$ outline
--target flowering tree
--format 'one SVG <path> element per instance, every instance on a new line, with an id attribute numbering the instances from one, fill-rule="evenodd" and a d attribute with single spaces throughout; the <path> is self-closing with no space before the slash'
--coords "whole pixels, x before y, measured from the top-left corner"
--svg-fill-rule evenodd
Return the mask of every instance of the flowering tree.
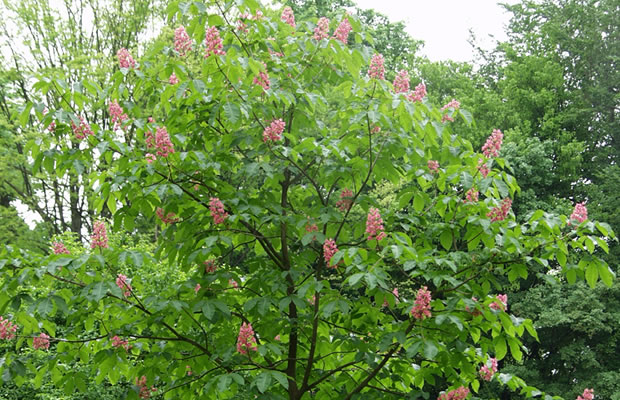
<path id="1" fill-rule="evenodd" d="M 422 83 L 409 92 L 408 74 L 399 72 L 395 84 L 386 81 L 382 56 L 361 45 L 362 27 L 348 14 L 334 20 L 296 21 L 290 7 L 277 11 L 262 9 L 253 1 L 184 3 L 168 8 L 170 18 L 180 20 L 173 37 L 163 37 L 140 59 L 121 48 L 117 54 L 121 68 L 105 89 L 85 80 L 88 100 L 75 105 L 72 91 L 46 79 L 36 84 L 41 92 L 64 99 L 63 108 L 43 114 L 44 104 L 32 104 L 44 126 L 54 123 L 55 144 L 47 139 L 28 145 L 35 170 L 43 166 L 61 175 L 83 163 L 96 170 L 96 212 L 108 209 L 113 221 L 95 220 L 90 253 L 73 257 L 61 243 L 53 243 L 54 254 L 40 259 L 7 248 L 2 259 L 2 337 L 15 345 L 0 367 L 11 380 L 40 380 L 49 371 L 54 383 L 70 393 L 82 378 L 65 367 L 65 360 L 93 361 L 95 380 L 127 385 L 127 398 L 232 398 L 333 399 L 418 398 L 463 399 L 479 389 L 481 382 L 495 379 L 529 397 L 539 393 L 520 379 L 500 372 L 497 365 L 509 351 L 517 361 L 522 357 L 521 337 L 527 332 L 536 338 L 532 322 L 511 315 L 507 296 L 501 293 L 504 284 L 555 269 L 571 279 L 611 282 L 614 274 L 593 252 L 615 236 L 604 224 L 590 221 L 581 207 L 571 218 L 535 212 L 519 225 L 511 213 L 511 198 L 519 189 L 500 155 L 503 134 L 495 130 L 480 153 L 453 131 L 452 121 L 459 117 L 470 123 L 456 100 L 441 108 L 428 103 Z M 170 277 L 163 290 L 152 290 L 138 271 L 149 255 L 113 247 L 107 241 L 107 229 L 134 231 L 137 216 L 149 217 L 163 228 L 155 258 L 172 264 L 180 274 Z M 110 111 L 108 130 L 79 119 L 79 107 L 89 104 Z M 403 185 L 392 205 L 382 208 L 374 190 L 384 181 Z M 43 365 L 37 365 L 20 349 L 30 345 L 45 355 Z M 35 299 L 22 293 L 30 286 L 37 288 Z"/>

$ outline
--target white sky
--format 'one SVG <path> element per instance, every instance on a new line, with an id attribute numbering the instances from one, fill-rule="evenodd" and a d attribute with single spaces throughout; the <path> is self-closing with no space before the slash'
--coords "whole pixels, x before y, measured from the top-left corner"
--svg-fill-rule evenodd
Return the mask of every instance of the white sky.
<path id="1" fill-rule="evenodd" d="M 473 61 L 473 50 L 468 41 L 470 27 L 475 34 L 477 43 L 486 49 L 492 49 L 494 41 L 488 35 L 494 35 L 496 40 L 505 40 L 504 27 L 508 24 L 509 14 L 498 4 L 498 0 L 354 0 L 359 8 L 366 9 L 371 8 L 383 14 L 387 15 L 392 22 L 402 21 L 406 23 L 408 33 L 415 39 L 423 40 L 425 44 L 420 54 L 427 56 L 431 61 L 453 60 L 458 61 Z M 515 4 L 518 0 L 503 0 L 502 3 Z"/>

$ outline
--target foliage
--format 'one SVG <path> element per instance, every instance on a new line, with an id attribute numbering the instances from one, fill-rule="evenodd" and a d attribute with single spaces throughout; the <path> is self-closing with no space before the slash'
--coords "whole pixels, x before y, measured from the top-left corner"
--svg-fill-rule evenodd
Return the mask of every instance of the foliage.
<path id="1" fill-rule="evenodd" d="M 53 134 L 27 144 L 34 171 L 62 177 L 68 173 L 89 178 L 95 214 L 110 210 L 109 230 L 135 232 L 136 220 L 157 221 L 163 230 L 152 258 L 148 248 L 129 250 L 107 238 L 99 220 L 89 253 L 39 256 L 8 248 L 0 255 L 0 311 L 20 328 L 0 367 L 6 380 L 40 385 L 45 374 L 66 393 L 84 389 L 85 373 L 67 364 L 79 359 L 98 383 L 123 384 L 128 399 L 155 397 L 190 399 L 198 397 L 296 399 L 304 397 L 353 399 L 438 397 L 442 391 L 480 389 L 479 370 L 491 357 L 522 359 L 525 332 L 536 338 L 533 322 L 508 313 L 505 285 L 533 275 L 545 280 L 549 268 L 559 268 L 568 281 L 612 284 L 614 274 L 598 255 L 615 236 L 606 224 L 588 220 L 582 223 L 538 210 L 517 222 L 510 210 L 510 199 L 520 190 L 502 158 L 481 156 L 444 116 L 471 122 L 469 114 L 455 106 L 442 110 L 427 99 L 415 101 L 393 91 L 391 83 L 367 75 L 374 51 L 362 43 L 365 33 L 358 18 L 346 16 L 353 29 L 347 45 L 334 38 L 313 40 L 314 20 L 298 20 L 296 29 L 280 19 L 281 10 L 260 9 L 254 0 L 171 4 L 168 19 L 184 25 L 195 46 L 190 54 L 181 58 L 169 36 L 163 35 L 150 46 L 135 68 L 120 68 L 104 84 L 82 77 L 79 90 L 52 76 L 41 77 L 33 87 L 43 96 L 61 100 L 44 116 L 42 96 L 27 104 L 21 115 L 57 125 Z M 106 110 L 115 99 L 128 116 L 119 126 L 108 118 L 90 126 L 94 134 L 76 137 L 81 109 Z M 516 376 L 497 374 L 497 380 L 528 398 L 540 393 Z M 376 197 L 385 181 L 401 186 L 393 205 L 382 206 Z M 41 332 L 51 336 L 49 350 L 24 351 Z M 151 272 L 164 261 L 168 264 L 163 286 L 153 283 Z M 172 72 L 180 82 L 169 83 Z"/>

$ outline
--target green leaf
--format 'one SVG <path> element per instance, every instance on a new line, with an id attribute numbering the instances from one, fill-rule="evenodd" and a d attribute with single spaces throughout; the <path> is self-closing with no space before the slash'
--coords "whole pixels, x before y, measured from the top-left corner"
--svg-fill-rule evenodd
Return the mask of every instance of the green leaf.
<path id="1" fill-rule="evenodd" d="M 270 372 L 262 372 L 262 373 L 258 375 L 254 382 L 256 386 L 261 393 L 265 393 L 265 391 L 269 388 L 271 381 L 272 376 Z"/>
<path id="2" fill-rule="evenodd" d="M 598 272 L 601 279 L 604 283 L 606 286 L 611 287 L 615 278 L 615 274 L 614 273 L 605 262 L 598 262 Z"/>
<path id="3" fill-rule="evenodd" d="M 509 344 L 510 350 L 512 355 L 515 360 L 520 361 L 522 360 L 522 352 L 520 348 L 520 344 L 518 340 L 515 338 L 511 337 L 507 339 Z"/>
<path id="4" fill-rule="evenodd" d="M 507 345 L 505 340 L 503 336 L 499 336 L 494 339 L 495 358 L 499 360 L 503 359 L 507 353 Z"/>
<path id="5" fill-rule="evenodd" d="M 416 195 L 414 197 L 414 207 L 415 211 L 420 212 L 424 209 L 424 199 L 421 193 L 416 193 Z"/>
<path id="6" fill-rule="evenodd" d="M 585 275 L 586 276 L 586 280 L 590 287 L 594 288 L 598 279 L 599 271 L 597 266 L 595 262 L 588 262 Z"/>
<path id="7" fill-rule="evenodd" d="M 52 301 L 50 297 L 46 297 L 40 301 L 37 307 L 37 308 L 38 313 L 44 318 L 48 317 L 46 316 L 51 313 L 53 309 L 53 305 Z"/>
<path id="8" fill-rule="evenodd" d="M 235 103 L 228 102 L 230 103 L 225 103 L 223 107 L 224 113 L 227 119 L 233 124 L 237 123 L 239 121 L 240 117 L 240 110 L 239 106 Z"/>
<path id="9" fill-rule="evenodd" d="M 96 302 L 100 301 L 106 294 L 107 292 L 107 287 L 105 283 L 103 282 L 98 282 L 93 285 L 93 290 L 92 288 L 90 299 Z"/>
<path id="10" fill-rule="evenodd" d="M 278 371 L 271 371 L 271 373 L 272 377 L 276 379 L 280 385 L 287 389 L 289 385 L 287 376 L 283 373 Z"/>
<path id="11" fill-rule="evenodd" d="M 442 246 L 443 246 L 445 250 L 449 251 L 452 246 L 453 242 L 453 235 L 451 230 L 444 230 L 440 236 L 440 242 Z"/>
<path id="12" fill-rule="evenodd" d="M 424 342 L 424 348 L 423 353 L 425 358 L 429 360 L 433 360 L 436 355 L 438 354 L 439 350 L 434 342 L 429 340 Z"/>

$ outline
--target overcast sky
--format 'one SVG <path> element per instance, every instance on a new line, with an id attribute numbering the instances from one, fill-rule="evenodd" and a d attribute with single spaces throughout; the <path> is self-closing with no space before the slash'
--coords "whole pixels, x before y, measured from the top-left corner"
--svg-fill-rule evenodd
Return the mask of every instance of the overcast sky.
<path id="1" fill-rule="evenodd" d="M 353 0 L 363 9 L 372 8 L 379 12 L 388 16 L 392 22 L 401 21 L 406 23 L 408 33 L 415 39 L 425 40 L 425 45 L 421 53 L 433 61 L 447 60 L 466 61 L 473 61 L 473 50 L 467 41 L 469 37 L 469 28 L 473 30 L 479 43 L 486 49 L 492 48 L 494 41 L 488 37 L 493 34 L 497 40 L 506 40 L 504 29 L 509 20 L 509 15 L 502 7 L 497 4 L 498 0 Z M 504 0 L 503 3 L 515 4 L 518 0 Z"/>

